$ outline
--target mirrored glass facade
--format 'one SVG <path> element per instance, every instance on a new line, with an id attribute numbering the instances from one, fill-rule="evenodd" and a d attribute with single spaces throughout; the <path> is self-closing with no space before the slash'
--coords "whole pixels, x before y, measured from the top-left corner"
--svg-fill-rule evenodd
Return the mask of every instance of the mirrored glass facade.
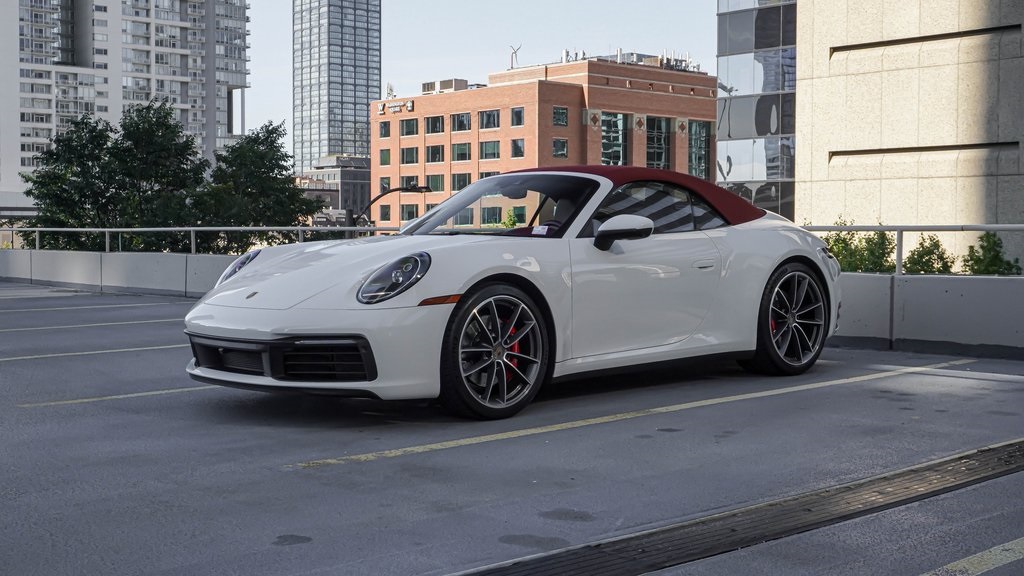
<path id="1" fill-rule="evenodd" d="M 717 142 L 715 176 L 717 183 L 759 206 L 790 218 L 794 216 L 795 107 L 796 73 L 796 0 L 718 0 L 718 83 Z"/>
<path id="2" fill-rule="evenodd" d="M 320 158 L 334 154 L 365 156 L 369 154 L 369 103 L 380 97 L 380 0 L 294 0 L 293 30 L 294 152 L 296 171 L 302 171 L 311 166 Z"/>

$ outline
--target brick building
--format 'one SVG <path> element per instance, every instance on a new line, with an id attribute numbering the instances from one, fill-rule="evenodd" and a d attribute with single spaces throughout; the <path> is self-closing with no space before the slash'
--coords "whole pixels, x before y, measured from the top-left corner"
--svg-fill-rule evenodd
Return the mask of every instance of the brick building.
<path id="1" fill-rule="evenodd" d="M 371 104 L 371 182 L 374 188 L 427 185 L 434 193 L 396 192 L 374 204 L 369 218 L 380 226 L 394 226 L 416 217 L 470 183 L 493 174 L 528 168 L 588 164 L 614 164 L 659 167 L 713 179 L 716 77 L 688 69 L 678 60 L 627 54 L 628 64 L 608 58 L 595 58 L 509 70 L 489 75 L 489 85 L 475 87 L 459 80 L 425 84 L 422 96 L 378 101 Z M 469 224 L 490 224 L 481 220 Z"/>

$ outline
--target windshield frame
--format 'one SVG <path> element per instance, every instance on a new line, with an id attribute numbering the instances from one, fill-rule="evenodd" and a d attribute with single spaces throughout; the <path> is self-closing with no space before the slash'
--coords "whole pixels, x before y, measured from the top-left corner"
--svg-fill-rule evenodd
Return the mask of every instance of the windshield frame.
<path id="1" fill-rule="evenodd" d="M 516 236 L 540 238 L 558 238 L 564 236 L 580 214 L 603 186 L 605 179 L 592 174 L 581 172 L 561 172 L 553 170 L 513 172 L 491 176 L 476 181 L 451 196 L 418 218 L 406 224 L 397 234 L 404 235 L 445 235 L 474 234 L 492 236 Z M 540 197 L 540 201 L 529 207 L 525 222 L 513 228 L 505 228 L 501 226 L 452 228 L 446 226 L 449 220 L 464 209 L 478 206 L 482 198 L 499 195 L 511 199 L 516 199 L 516 191 L 525 190 Z M 543 212 L 551 213 L 556 197 L 572 198 L 575 206 L 570 216 L 560 221 L 560 226 L 549 230 L 540 219 Z M 504 192 L 503 188 L 512 195 Z"/>

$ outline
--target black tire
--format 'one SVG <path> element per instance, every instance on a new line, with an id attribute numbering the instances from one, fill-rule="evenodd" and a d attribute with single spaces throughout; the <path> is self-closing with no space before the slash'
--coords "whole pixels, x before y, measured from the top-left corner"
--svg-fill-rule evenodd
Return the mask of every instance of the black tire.
<path id="1" fill-rule="evenodd" d="M 757 323 L 757 347 L 754 357 L 740 362 L 741 367 L 753 372 L 771 375 L 796 375 L 807 371 L 816 361 L 823 349 L 829 324 L 829 306 L 825 290 L 817 274 L 807 265 L 797 262 L 791 262 L 779 267 L 769 279 L 760 302 Z"/>
<path id="2" fill-rule="evenodd" d="M 447 326 L 442 347 L 440 367 L 441 388 L 439 399 L 445 408 L 456 415 L 481 419 L 500 419 L 512 416 L 529 404 L 550 376 L 552 368 L 550 332 L 540 309 L 530 296 L 516 287 L 505 284 L 488 284 L 464 296 L 454 310 Z"/>

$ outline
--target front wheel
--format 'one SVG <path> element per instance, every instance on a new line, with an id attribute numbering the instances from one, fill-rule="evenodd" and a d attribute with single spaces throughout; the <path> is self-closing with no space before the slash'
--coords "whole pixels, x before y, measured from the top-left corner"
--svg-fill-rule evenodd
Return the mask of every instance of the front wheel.
<path id="1" fill-rule="evenodd" d="M 514 286 L 503 284 L 491 284 L 464 297 L 457 306 L 447 327 L 442 348 L 440 400 L 447 409 L 459 415 L 483 419 L 498 419 L 512 416 L 529 404 L 549 376 L 551 360 L 548 328 L 539 308 L 530 296 Z"/>
<path id="2" fill-rule="evenodd" d="M 740 363 L 745 368 L 754 372 L 776 375 L 795 375 L 805 372 L 815 363 L 823 349 L 829 322 L 828 304 L 824 296 L 825 292 L 817 275 L 806 265 L 794 262 L 782 266 L 773 273 L 765 289 L 760 304 L 757 327 L 757 347 L 754 358 Z"/>

